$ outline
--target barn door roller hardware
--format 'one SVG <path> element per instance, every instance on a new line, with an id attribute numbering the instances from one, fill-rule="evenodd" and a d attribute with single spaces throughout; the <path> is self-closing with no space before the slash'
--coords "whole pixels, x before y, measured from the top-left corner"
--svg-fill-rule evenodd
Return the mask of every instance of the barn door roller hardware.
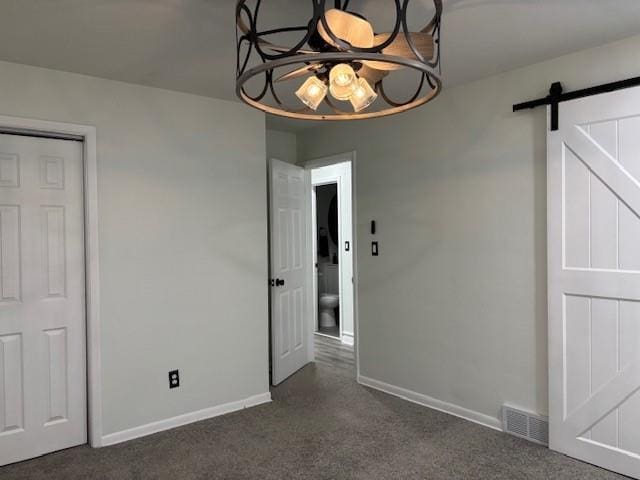
<path id="1" fill-rule="evenodd" d="M 551 105 L 551 131 L 557 131 L 559 126 L 559 104 L 563 102 L 576 99 L 615 91 L 633 87 L 640 86 L 640 76 L 628 79 L 610 83 L 571 92 L 563 92 L 563 88 L 561 82 L 556 82 L 552 84 L 548 96 L 539 99 L 513 105 L 513 112 L 527 109 L 531 109 L 547 105 Z"/>

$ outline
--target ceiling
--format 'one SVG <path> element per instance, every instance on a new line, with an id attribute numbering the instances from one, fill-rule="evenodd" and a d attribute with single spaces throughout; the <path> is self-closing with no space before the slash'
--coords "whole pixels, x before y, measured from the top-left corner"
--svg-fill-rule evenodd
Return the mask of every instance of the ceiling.
<path id="1" fill-rule="evenodd" d="M 39 66 L 224 99 L 234 99 L 235 37 L 234 18 L 235 0 L 0 0 L 0 60 Z M 442 69 L 445 87 L 466 82 L 582 49 L 610 42 L 639 33 L 640 0 L 444 0 Z M 261 28 L 305 23 L 309 16 L 311 0 L 263 0 L 264 23 Z M 370 19 L 378 31 L 387 31 L 393 0 L 351 0 L 351 8 L 362 13 Z M 432 0 L 412 0 L 410 28 L 421 29 L 429 16 Z M 277 126 L 296 128 L 289 122 L 273 122 Z"/>

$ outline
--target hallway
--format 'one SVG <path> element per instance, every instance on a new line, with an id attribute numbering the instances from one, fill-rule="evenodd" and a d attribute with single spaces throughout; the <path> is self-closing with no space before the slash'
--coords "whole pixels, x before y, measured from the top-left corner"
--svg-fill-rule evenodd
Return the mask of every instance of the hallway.
<path id="1" fill-rule="evenodd" d="M 355 379 L 356 375 L 355 354 L 354 347 L 344 344 L 339 340 L 322 335 L 314 334 L 315 358 L 316 363 L 340 369 L 348 372 Z"/>

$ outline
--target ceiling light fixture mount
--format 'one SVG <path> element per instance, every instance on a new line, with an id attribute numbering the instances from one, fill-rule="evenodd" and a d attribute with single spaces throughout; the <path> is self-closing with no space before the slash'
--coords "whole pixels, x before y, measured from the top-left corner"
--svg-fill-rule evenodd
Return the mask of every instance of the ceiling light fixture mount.
<path id="1" fill-rule="evenodd" d="M 246 104 L 271 114 L 302 120 L 349 120 L 373 118 L 401 113 L 425 104 L 435 98 L 441 92 L 440 65 L 440 35 L 442 8 L 442 0 L 433 0 L 435 12 L 430 22 L 418 32 L 410 32 L 407 26 L 407 17 L 410 0 L 386 0 L 395 5 L 395 22 L 391 32 L 375 34 L 372 25 L 360 14 L 348 10 L 350 0 L 310 0 L 314 14 L 304 25 L 257 31 L 258 17 L 262 0 L 238 0 L 236 5 L 237 51 L 236 93 Z M 416 72 L 418 87 L 409 99 L 397 101 L 385 90 L 385 80 L 397 71 L 408 70 Z M 296 45 L 284 46 L 269 39 L 279 35 L 289 35 L 300 32 L 301 36 Z M 287 91 L 280 88 L 292 84 L 296 87 Z"/>

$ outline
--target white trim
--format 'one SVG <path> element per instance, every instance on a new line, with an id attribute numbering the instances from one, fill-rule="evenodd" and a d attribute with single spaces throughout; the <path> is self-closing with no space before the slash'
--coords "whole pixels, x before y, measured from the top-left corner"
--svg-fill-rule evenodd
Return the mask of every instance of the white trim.
<path id="1" fill-rule="evenodd" d="M 359 313 L 358 292 L 359 288 L 358 257 L 359 252 L 358 245 L 357 227 L 358 223 L 357 212 L 357 202 L 356 179 L 357 174 L 356 151 L 352 151 L 310 160 L 300 163 L 307 169 L 311 169 L 334 164 L 346 162 L 351 162 L 351 189 L 352 203 L 351 207 L 352 211 L 352 241 L 353 295 L 353 309 L 354 331 L 355 341 L 353 342 L 355 354 L 356 366 L 356 377 L 360 378 L 359 338 Z M 315 326 L 312 330 L 315 330 Z"/>
<path id="2" fill-rule="evenodd" d="M 308 254 L 314 259 L 312 264 L 307 263 L 307 279 L 306 283 L 307 309 L 307 318 L 313 318 L 313 325 L 308 325 L 309 331 L 307 335 L 307 361 L 310 363 L 315 361 L 315 346 L 313 334 L 315 330 L 315 325 L 317 325 L 317 304 L 315 292 L 317 288 L 315 275 L 314 274 L 316 269 L 313 266 L 317 260 L 316 253 L 315 226 L 316 222 L 315 199 L 315 190 L 312 185 L 311 178 L 311 172 L 305 169 L 305 193 L 312 198 L 312 203 L 305 202 L 306 218 L 306 232 L 312 232 L 312 235 L 306 235 L 306 246 L 309 250 Z M 310 275 L 313 281 L 309 284 L 308 279 Z"/>
<path id="3" fill-rule="evenodd" d="M 343 344 L 354 346 L 354 333 L 342 332 L 341 340 Z"/>
<path id="4" fill-rule="evenodd" d="M 271 396 L 270 392 L 255 395 L 242 400 L 232 402 L 188 413 L 117 432 L 106 435 L 102 438 L 102 446 L 108 446 L 131 440 L 192 423 L 226 414 L 267 403 L 271 402 Z"/>
<path id="5" fill-rule="evenodd" d="M 83 162 L 84 168 L 85 249 L 85 281 L 87 345 L 87 387 L 88 433 L 89 442 L 92 447 L 102 447 L 101 356 L 100 294 L 99 281 L 99 248 L 97 166 L 96 128 L 92 126 L 65 123 L 0 115 L 0 126 L 5 127 L 52 133 L 67 134 L 82 136 L 84 140 Z"/>
<path id="6" fill-rule="evenodd" d="M 341 338 L 329 334 L 323 333 L 317 331 L 313 333 L 315 335 L 327 338 L 332 339 L 336 341 L 341 341 Z"/>
<path id="7" fill-rule="evenodd" d="M 363 376 L 358 375 L 358 383 L 365 386 L 396 396 L 410 402 L 452 415 L 498 431 L 503 431 L 501 422 L 499 419 L 443 401 L 406 389 Z"/>

